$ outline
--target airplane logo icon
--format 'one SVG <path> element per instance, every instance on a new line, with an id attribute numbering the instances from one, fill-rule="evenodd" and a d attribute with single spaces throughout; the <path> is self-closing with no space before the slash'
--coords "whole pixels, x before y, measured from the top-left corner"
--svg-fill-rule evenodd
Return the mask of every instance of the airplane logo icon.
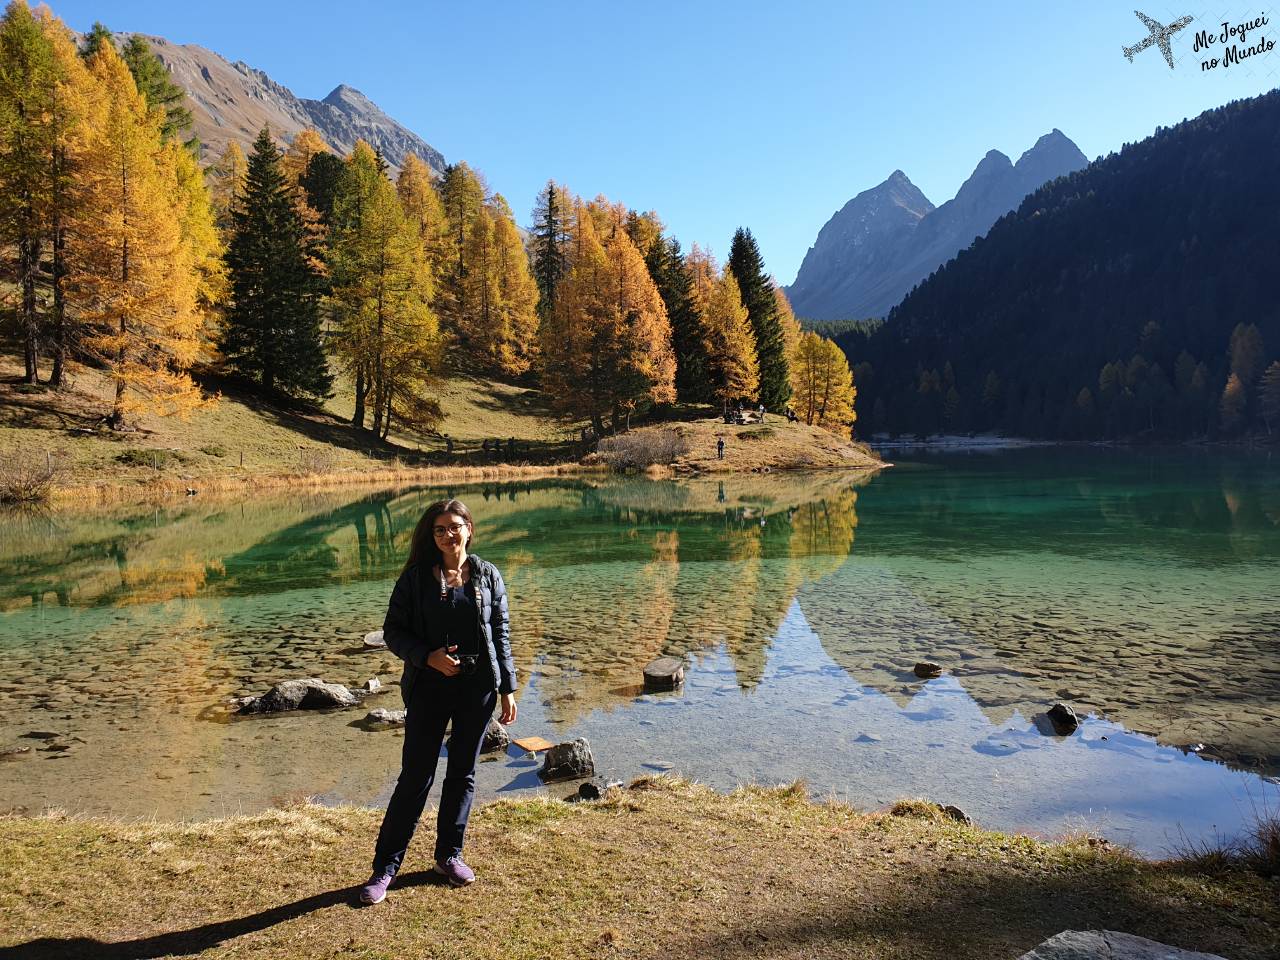
<path id="1" fill-rule="evenodd" d="M 1169 41 L 1172 35 L 1192 23 L 1194 18 L 1185 16 L 1166 26 L 1135 9 L 1135 14 L 1149 30 L 1150 34 L 1135 45 L 1123 47 L 1123 54 L 1132 63 L 1133 55 L 1157 44 L 1170 68 L 1175 68 Z"/>

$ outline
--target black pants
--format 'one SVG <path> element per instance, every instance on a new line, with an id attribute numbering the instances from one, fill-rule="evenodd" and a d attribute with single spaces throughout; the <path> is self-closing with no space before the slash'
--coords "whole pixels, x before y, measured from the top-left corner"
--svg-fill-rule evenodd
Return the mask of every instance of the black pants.
<path id="1" fill-rule="evenodd" d="M 453 720 L 438 816 L 435 859 L 438 864 L 461 854 L 466 826 L 474 798 L 476 768 L 485 730 L 495 708 L 497 695 L 464 677 L 447 678 L 422 676 L 414 687 L 407 712 L 401 772 L 379 832 L 373 863 L 374 874 L 398 872 L 425 805 L 433 781 L 447 722 Z"/>

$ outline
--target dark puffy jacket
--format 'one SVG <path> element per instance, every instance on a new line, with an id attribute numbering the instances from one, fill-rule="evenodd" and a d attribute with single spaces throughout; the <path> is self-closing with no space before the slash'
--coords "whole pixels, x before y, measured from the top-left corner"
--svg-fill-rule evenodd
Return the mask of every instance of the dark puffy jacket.
<path id="1" fill-rule="evenodd" d="M 434 586 L 430 569 L 414 565 L 403 571 L 393 590 L 383 628 L 387 647 L 405 663 L 401 681 L 401 694 L 407 706 L 414 687 L 423 674 L 434 669 L 426 665 L 430 652 L 445 645 L 443 624 L 425 615 L 427 590 Z M 500 693 L 514 693 L 517 679 L 510 643 L 508 602 L 504 583 L 496 566 L 473 555 L 468 557 L 478 610 L 477 631 L 481 649 L 488 652 L 497 689 Z"/>

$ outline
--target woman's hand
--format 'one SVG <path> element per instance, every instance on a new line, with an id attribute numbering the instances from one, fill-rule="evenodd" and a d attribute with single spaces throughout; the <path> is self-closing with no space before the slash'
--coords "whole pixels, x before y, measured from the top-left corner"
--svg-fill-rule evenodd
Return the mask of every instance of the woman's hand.
<path id="1" fill-rule="evenodd" d="M 457 676 L 460 671 L 460 660 L 450 654 L 458 648 L 454 645 L 447 648 L 436 648 L 429 653 L 426 664 L 447 677 Z"/>
<path id="2" fill-rule="evenodd" d="M 509 725 L 515 722 L 517 715 L 517 704 L 513 693 L 501 693 L 500 698 L 501 713 L 500 716 L 500 722 L 505 725 Z"/>

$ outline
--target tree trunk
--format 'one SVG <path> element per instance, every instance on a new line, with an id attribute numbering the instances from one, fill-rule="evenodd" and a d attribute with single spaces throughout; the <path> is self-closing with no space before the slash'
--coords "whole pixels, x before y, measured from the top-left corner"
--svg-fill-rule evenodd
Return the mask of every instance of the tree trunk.
<path id="1" fill-rule="evenodd" d="M 19 271 L 21 275 L 21 323 L 24 341 L 25 381 L 30 384 L 38 384 L 38 349 L 39 327 L 36 307 L 35 276 L 38 265 L 40 243 L 35 237 L 25 236 L 18 241 Z"/>
<path id="2" fill-rule="evenodd" d="M 356 368 L 355 397 L 355 407 L 351 422 L 353 427 L 358 430 L 364 430 L 365 410 L 365 397 L 368 388 L 365 384 L 364 370 L 362 364 L 357 363 Z"/>
<path id="3" fill-rule="evenodd" d="M 52 351 L 53 366 L 49 381 L 51 386 L 59 388 L 63 385 L 67 347 L 66 337 L 65 300 L 63 281 L 65 274 L 65 229 L 61 226 L 60 217 L 55 219 L 53 231 L 53 252 L 52 287 L 53 300 Z"/>

